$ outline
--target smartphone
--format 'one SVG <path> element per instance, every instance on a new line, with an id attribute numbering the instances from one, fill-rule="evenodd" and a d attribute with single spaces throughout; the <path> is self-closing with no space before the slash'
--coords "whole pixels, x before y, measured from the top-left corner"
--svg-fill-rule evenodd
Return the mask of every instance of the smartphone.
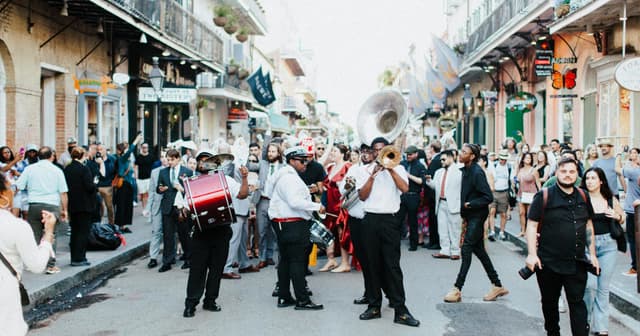
<path id="1" fill-rule="evenodd" d="M 25 148 L 23 147 L 21 147 L 19 151 L 20 155 L 24 155 L 25 151 Z"/>

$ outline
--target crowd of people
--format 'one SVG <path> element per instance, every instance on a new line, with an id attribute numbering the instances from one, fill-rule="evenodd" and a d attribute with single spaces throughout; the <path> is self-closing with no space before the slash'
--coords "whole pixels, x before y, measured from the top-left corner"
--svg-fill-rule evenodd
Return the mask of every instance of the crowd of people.
<path id="1" fill-rule="evenodd" d="M 310 253 L 317 253 L 309 239 L 311 223 L 320 220 L 336 239 L 322 250 L 328 259 L 317 271 L 338 273 L 362 270 L 364 293 L 353 302 L 368 305 L 360 320 L 379 319 L 383 290 L 395 311 L 394 322 L 411 326 L 420 325 L 404 304 L 405 297 L 400 259 L 401 239 L 408 239 L 408 252 L 416 252 L 420 246 L 434 251 L 432 258 L 462 261 L 453 287 L 444 297 L 444 302 L 459 303 L 474 253 L 480 260 L 492 285 L 484 300 L 493 301 L 509 293 L 500 280 L 485 247 L 485 241 L 507 240 L 506 225 L 513 210 L 517 210 L 520 233 L 528 242 L 527 268 L 537 273 L 547 334 L 559 335 L 558 312 L 562 309 L 561 288 L 565 290 L 574 335 L 585 335 L 589 331 L 607 335 L 609 287 L 618 251 L 635 250 L 634 207 L 640 204 L 640 148 L 629 148 L 615 154 L 612 140 L 604 138 L 582 150 L 554 139 L 549 146 L 532 147 L 509 137 L 499 151 L 491 153 L 485 145 L 465 144 L 459 147 L 434 140 L 424 150 L 413 145 L 406 147 L 398 165 L 388 165 L 378 154 L 390 144 L 384 137 L 354 148 L 320 138 L 313 141 L 266 136 L 262 143 L 248 143 L 246 153 L 230 162 L 218 162 L 216 169 L 224 172 L 236 217 L 232 224 L 205 231 L 195 229 L 185 198 L 185 179 L 210 172 L 210 159 L 233 150 L 225 141 L 217 142 L 214 148 L 202 148 L 196 153 L 169 148 L 156 158 L 139 134 L 131 143 L 118 144 L 113 155 L 101 143 L 79 146 L 74 138 L 68 138 L 68 149 L 58 160 L 52 147 L 29 145 L 15 152 L 7 146 L 0 147 L 0 213 L 28 221 L 39 255 L 47 253 L 46 274 L 58 273 L 55 235 L 64 234 L 64 225 L 50 225 L 50 216 L 69 226 L 71 266 L 88 266 L 87 241 L 91 224 L 104 220 L 124 233 L 132 232 L 133 207 L 139 203 L 152 228 L 148 267 L 167 273 L 180 257 L 189 274 L 183 317 L 192 317 L 203 295 L 203 310 L 221 311 L 217 301 L 221 279 L 236 280 L 269 266 L 278 265 L 277 280 L 273 294 L 279 308 L 294 306 L 298 310 L 318 310 L 324 307 L 313 302 L 305 276 L 311 274 L 308 264 Z M 613 237 L 613 223 L 626 224 L 626 236 Z M 638 267 L 633 252 L 626 275 L 635 275 Z M 586 274 L 592 266 L 595 274 Z M 2 252 L 11 253 L 0 244 Z"/>

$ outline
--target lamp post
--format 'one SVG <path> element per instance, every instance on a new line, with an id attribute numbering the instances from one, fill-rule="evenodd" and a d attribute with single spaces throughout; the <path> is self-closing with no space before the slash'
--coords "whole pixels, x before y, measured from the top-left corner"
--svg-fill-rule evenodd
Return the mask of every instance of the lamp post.
<path id="1" fill-rule="evenodd" d="M 161 99 L 163 87 L 165 76 L 161 69 L 159 68 L 158 57 L 152 57 L 153 62 L 153 66 L 151 71 L 149 75 L 149 79 L 157 98 L 157 107 L 156 105 L 158 126 L 157 133 L 157 137 L 158 154 L 159 156 L 162 148 L 161 141 L 163 141 L 162 131 L 163 131 L 162 119 L 161 106 Z"/>
<path id="2" fill-rule="evenodd" d="M 473 108 L 473 97 L 471 93 L 469 84 L 465 84 L 464 89 L 463 99 L 464 105 L 464 137 L 463 142 L 468 143 L 469 141 L 470 127 L 470 113 Z"/>

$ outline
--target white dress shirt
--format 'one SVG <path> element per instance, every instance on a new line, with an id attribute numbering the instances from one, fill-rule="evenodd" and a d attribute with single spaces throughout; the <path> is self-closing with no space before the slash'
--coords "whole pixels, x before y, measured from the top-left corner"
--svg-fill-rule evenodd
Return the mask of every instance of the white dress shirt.
<path id="1" fill-rule="evenodd" d="M 0 251 L 20 276 L 23 272 L 23 266 L 35 273 L 41 273 L 45 270 L 49 257 L 53 255 L 51 244 L 45 241 L 41 242 L 39 246 L 35 242 L 31 226 L 26 222 L 13 216 L 9 211 L 2 209 L 0 215 Z M 27 327 L 23 317 L 17 280 L 6 266 L 0 261 L 0 324 L 2 329 L 0 335 L 26 335 Z"/>
<path id="2" fill-rule="evenodd" d="M 278 172 L 285 166 L 289 166 L 283 164 L 279 162 L 269 163 L 269 171 L 267 174 L 267 178 L 265 182 L 264 188 L 262 190 L 262 196 L 264 196 L 271 199 L 273 191 L 274 187 L 274 182 L 278 175 Z M 273 166 L 273 172 L 271 175 L 271 166 Z"/>
<path id="3" fill-rule="evenodd" d="M 318 211 L 322 204 L 313 202 L 307 186 L 299 176 L 296 170 L 292 167 L 288 165 L 278 170 L 272 177 L 273 191 L 268 211 L 270 219 L 279 218 L 297 218 L 310 219 L 313 211 Z"/>
<path id="4" fill-rule="evenodd" d="M 339 190 L 342 195 L 344 195 L 346 191 L 344 187 L 346 183 L 347 178 L 352 177 L 356 180 L 356 193 L 358 189 L 357 186 L 359 181 L 365 181 L 370 176 L 366 170 L 366 166 L 360 164 L 350 167 L 345 176 L 338 184 Z M 348 210 L 349 216 L 360 219 L 364 218 L 364 202 L 358 199 L 352 207 Z"/>
<path id="5" fill-rule="evenodd" d="M 402 193 L 397 187 L 389 171 L 385 169 L 378 174 L 375 179 L 369 196 L 364 202 L 364 211 L 369 213 L 386 214 L 393 214 L 399 211 L 401 201 L 400 197 Z M 356 181 L 356 186 L 358 190 L 362 188 L 378 163 L 374 162 L 364 167 L 366 174 L 366 178 Z M 402 179 L 408 183 L 408 175 L 405 169 L 402 165 L 398 165 L 393 169 Z"/>

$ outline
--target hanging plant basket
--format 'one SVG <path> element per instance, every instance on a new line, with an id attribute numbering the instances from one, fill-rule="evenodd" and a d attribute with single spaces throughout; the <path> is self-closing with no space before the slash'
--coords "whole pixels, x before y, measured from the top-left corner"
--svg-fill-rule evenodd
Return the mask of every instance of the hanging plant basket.
<path id="1" fill-rule="evenodd" d="M 229 64 L 227 68 L 227 74 L 229 75 L 233 75 L 237 73 L 238 71 L 238 65 L 234 64 Z"/>
<path id="2" fill-rule="evenodd" d="M 228 24 L 229 20 L 232 10 L 229 6 L 225 5 L 219 5 L 214 8 L 214 17 L 213 21 L 216 26 L 223 27 Z"/>
<path id="3" fill-rule="evenodd" d="M 240 69 L 238 72 L 238 79 L 242 80 L 246 79 L 249 75 L 249 71 L 245 69 Z"/>
<path id="4" fill-rule="evenodd" d="M 238 33 L 237 35 L 236 33 L 236 38 L 239 42 L 243 43 L 247 41 L 248 40 L 248 36 L 249 35 L 245 34 Z"/>
<path id="5" fill-rule="evenodd" d="M 239 28 L 237 25 L 231 22 L 224 26 L 225 33 L 226 32 L 230 35 L 234 34 Z"/>
<path id="6" fill-rule="evenodd" d="M 227 23 L 229 18 L 221 16 L 219 17 L 215 17 L 213 20 L 214 24 L 219 27 L 224 27 Z"/>

